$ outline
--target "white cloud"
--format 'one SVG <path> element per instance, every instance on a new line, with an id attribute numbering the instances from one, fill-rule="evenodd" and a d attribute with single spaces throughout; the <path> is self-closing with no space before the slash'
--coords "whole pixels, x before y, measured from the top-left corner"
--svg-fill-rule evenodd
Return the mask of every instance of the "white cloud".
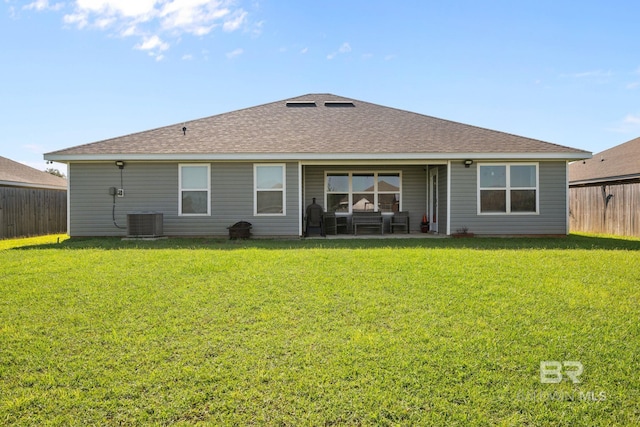
<path id="1" fill-rule="evenodd" d="M 223 24 L 223 30 L 229 32 L 235 31 L 241 27 L 245 20 L 247 15 L 247 11 L 240 10 L 235 13 L 232 17 Z"/>
<path id="2" fill-rule="evenodd" d="M 135 25 L 132 25 L 128 27 L 121 30 L 120 32 L 120 36 L 122 37 L 126 37 L 135 36 L 137 33 L 137 29 Z"/>
<path id="3" fill-rule="evenodd" d="M 227 58 L 231 59 L 239 56 L 243 54 L 244 52 L 244 50 L 240 48 L 238 48 L 226 54 Z"/>
<path id="4" fill-rule="evenodd" d="M 161 2 L 157 0 L 76 0 L 75 4 L 75 8 L 78 12 L 88 14 L 94 14 L 99 17 L 110 16 L 118 16 L 124 18 L 143 18 L 153 16 L 156 12 L 156 4 Z"/>
<path id="5" fill-rule="evenodd" d="M 608 70 L 607 71 L 599 69 L 600 70 L 594 70 L 582 72 L 577 73 L 573 74 L 573 77 L 580 78 L 595 78 L 610 77 L 614 74 L 613 73 L 612 71 Z"/>
<path id="6" fill-rule="evenodd" d="M 143 42 L 134 47 L 139 50 L 152 51 L 164 51 L 169 49 L 169 44 L 164 42 L 156 35 L 148 38 L 145 38 Z"/>
<path id="7" fill-rule="evenodd" d="M 159 53 L 167 50 L 186 33 L 196 36 L 205 36 L 217 28 L 226 32 L 233 32 L 245 27 L 249 13 L 237 5 L 238 0 L 76 0 L 52 4 L 52 0 L 33 0 L 22 9 L 35 11 L 64 9 L 63 22 L 68 25 L 80 29 L 90 28 L 108 32 L 112 35 L 125 38 L 130 37 L 140 38 L 140 42 L 134 45 L 135 49 L 153 52 L 157 60 Z M 152 44 L 153 48 L 147 48 L 152 41 L 161 39 L 162 43 Z M 262 27 L 262 21 L 257 27 Z"/>
<path id="8" fill-rule="evenodd" d="M 212 31 L 215 26 L 227 16 L 231 13 L 230 9 L 224 6 L 219 2 L 207 0 L 173 0 L 165 5 L 160 12 L 161 24 L 164 30 L 182 33 L 188 33 L 200 36 L 205 35 Z"/>
<path id="9" fill-rule="evenodd" d="M 9 6 L 8 11 L 8 12 L 10 19 L 14 20 L 18 18 L 18 15 L 14 6 Z M 6 3 L 7 0 L 5 0 Z"/>
<path id="10" fill-rule="evenodd" d="M 330 60 L 334 59 L 338 54 L 345 54 L 351 52 L 352 48 L 348 42 L 344 42 L 339 48 L 336 52 L 333 52 L 327 55 L 327 59 Z"/>
<path id="11" fill-rule="evenodd" d="M 100 29 L 106 29 L 115 23 L 115 19 L 110 17 L 104 17 L 106 18 L 97 19 L 95 22 L 95 26 Z"/>
<path id="12" fill-rule="evenodd" d="M 308 47 L 304 47 L 306 48 L 301 49 L 300 53 L 303 54 L 309 53 L 307 52 L 309 51 Z"/>
<path id="13" fill-rule="evenodd" d="M 634 81 L 629 83 L 624 87 L 629 90 L 634 90 L 640 88 L 640 81 Z M 631 73 L 633 75 L 640 75 L 640 66 Z"/>
<path id="14" fill-rule="evenodd" d="M 86 15 L 75 13 L 77 14 L 69 14 L 64 16 L 63 18 L 63 22 L 67 24 L 74 25 L 76 25 L 79 29 L 83 29 L 84 28 L 89 24 L 88 19 Z"/>
<path id="15" fill-rule="evenodd" d="M 263 20 L 254 24 L 252 31 L 252 35 L 255 37 L 257 37 L 261 35 L 263 27 L 265 23 L 265 21 Z"/>
<path id="16" fill-rule="evenodd" d="M 626 115 L 623 119 L 619 120 L 617 124 L 608 130 L 615 132 L 622 133 L 637 134 L 640 130 L 640 113 L 637 114 L 631 113 Z"/>
<path id="17" fill-rule="evenodd" d="M 598 69 L 596 70 L 592 70 L 581 72 L 566 74 L 562 74 L 561 77 L 570 78 L 581 80 L 588 82 L 599 84 L 605 84 L 610 82 L 614 74 L 611 70 L 606 70 Z"/>
<path id="18" fill-rule="evenodd" d="M 636 125 L 640 125 L 640 114 L 637 115 L 629 114 L 623 119 L 623 123 L 626 124 Z"/>
<path id="19" fill-rule="evenodd" d="M 25 10 L 31 10 L 42 11 L 49 10 L 56 11 L 60 10 L 64 7 L 64 3 L 56 3 L 51 5 L 48 0 L 37 0 L 22 7 Z"/>

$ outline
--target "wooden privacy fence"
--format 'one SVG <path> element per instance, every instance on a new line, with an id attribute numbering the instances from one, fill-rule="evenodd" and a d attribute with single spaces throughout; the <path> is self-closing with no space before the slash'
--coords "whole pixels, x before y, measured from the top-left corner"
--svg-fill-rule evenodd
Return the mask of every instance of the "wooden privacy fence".
<path id="1" fill-rule="evenodd" d="M 583 187 L 570 187 L 570 230 L 574 231 L 600 233 L 630 236 L 640 236 L 640 182 L 624 184 L 612 184 Z"/>
<path id="2" fill-rule="evenodd" d="M 60 233 L 65 233 L 67 228 L 67 192 L 63 190 L 37 189 L 30 188 L 0 187 L 0 239 Z"/>

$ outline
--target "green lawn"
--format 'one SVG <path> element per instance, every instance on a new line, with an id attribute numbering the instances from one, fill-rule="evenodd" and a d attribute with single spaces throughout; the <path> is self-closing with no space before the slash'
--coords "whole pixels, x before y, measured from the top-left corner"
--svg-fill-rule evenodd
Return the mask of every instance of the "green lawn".
<path id="1" fill-rule="evenodd" d="M 60 236 L 0 242 L 0 425 L 137 425 L 141 424 L 284 425 L 635 425 L 640 424 L 640 240 L 576 234 L 566 239 L 472 239 L 312 241 L 236 241 L 173 239 L 151 242 L 110 239 L 67 240 Z M 541 383 L 541 361 L 578 361 L 585 367 L 579 382 Z"/>

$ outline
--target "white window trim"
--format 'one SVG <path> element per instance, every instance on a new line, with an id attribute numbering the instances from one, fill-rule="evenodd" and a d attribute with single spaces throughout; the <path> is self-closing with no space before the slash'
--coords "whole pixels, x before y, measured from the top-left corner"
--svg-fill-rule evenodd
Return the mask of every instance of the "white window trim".
<path id="1" fill-rule="evenodd" d="M 286 216 L 286 163 L 257 163 L 253 165 L 253 185 L 254 189 L 253 193 L 254 197 L 254 204 L 253 202 L 254 209 L 253 216 Z M 283 185 L 282 189 L 274 189 L 270 190 L 266 189 L 258 189 L 257 184 L 257 169 L 264 166 L 271 167 L 278 166 L 282 168 L 282 181 Z M 282 199 L 283 213 L 258 213 L 257 201 L 258 197 L 257 197 L 259 190 L 260 192 L 267 191 L 277 192 L 282 191 Z"/>
<path id="2" fill-rule="evenodd" d="M 324 205 L 326 210 L 328 206 L 327 194 L 342 194 L 345 192 L 327 192 L 327 176 L 333 174 L 347 174 L 348 176 L 349 188 L 348 186 L 349 212 L 335 212 L 336 215 L 349 215 L 353 214 L 352 208 L 353 204 L 353 174 L 374 174 L 374 191 L 371 193 L 374 194 L 374 212 L 378 212 L 378 194 L 400 194 L 400 203 L 398 209 L 402 212 L 403 198 L 403 181 L 402 170 L 331 170 L 329 171 L 325 171 L 323 184 L 324 190 Z M 384 191 L 380 192 L 378 189 L 378 176 L 381 174 L 398 174 L 400 180 L 399 191 Z M 380 212 L 384 215 L 392 215 L 394 212 Z M 363 193 L 368 193 L 366 192 L 358 192 L 358 194 Z"/>
<path id="3" fill-rule="evenodd" d="M 524 163 L 516 162 L 496 162 L 488 163 L 480 162 L 477 167 L 477 214 L 483 216 L 506 215 L 515 215 L 520 216 L 525 215 L 539 215 L 540 207 L 539 200 L 540 188 L 539 173 L 539 162 L 533 162 Z M 481 190 L 492 190 L 505 190 L 506 194 L 506 212 L 481 212 Z M 511 212 L 511 190 L 535 190 L 536 200 L 535 202 L 536 208 L 535 212 Z M 506 170 L 506 187 L 481 188 L 480 182 L 482 166 L 505 166 Z M 511 188 L 511 178 L 510 174 L 511 170 L 511 166 L 535 166 L 536 182 L 536 187 L 519 187 Z"/>
<path id="4" fill-rule="evenodd" d="M 178 178 L 179 182 L 178 195 L 178 216 L 191 217 L 211 216 L 211 164 L 195 163 L 180 163 L 178 166 Z M 207 191 L 207 213 L 182 213 L 182 195 L 183 191 L 204 191 Z M 207 168 L 207 176 L 208 176 L 206 188 L 194 189 L 189 189 L 183 190 L 182 185 L 182 171 L 183 167 L 203 167 L 203 166 Z"/>

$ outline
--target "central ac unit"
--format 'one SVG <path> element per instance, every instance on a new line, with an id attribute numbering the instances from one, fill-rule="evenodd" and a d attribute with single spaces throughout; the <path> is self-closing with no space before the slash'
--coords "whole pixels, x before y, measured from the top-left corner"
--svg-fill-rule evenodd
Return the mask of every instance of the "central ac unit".
<path id="1" fill-rule="evenodd" d="M 163 235 L 163 213 L 147 212 L 142 212 L 140 213 L 131 213 L 127 215 L 127 237 L 158 237 Z"/>

